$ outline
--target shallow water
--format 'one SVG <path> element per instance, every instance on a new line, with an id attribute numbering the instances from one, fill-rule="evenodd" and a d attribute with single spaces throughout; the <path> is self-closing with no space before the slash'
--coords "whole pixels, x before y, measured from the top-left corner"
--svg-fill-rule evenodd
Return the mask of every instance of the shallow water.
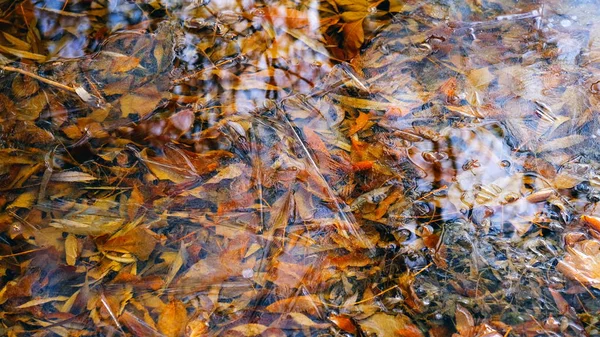
<path id="1" fill-rule="evenodd" d="M 600 336 L 600 227 L 598 158 L 600 71 L 600 4 L 596 1 L 276 1 L 0 1 L 0 284 L 1 332 L 8 336 L 469 336 Z"/>

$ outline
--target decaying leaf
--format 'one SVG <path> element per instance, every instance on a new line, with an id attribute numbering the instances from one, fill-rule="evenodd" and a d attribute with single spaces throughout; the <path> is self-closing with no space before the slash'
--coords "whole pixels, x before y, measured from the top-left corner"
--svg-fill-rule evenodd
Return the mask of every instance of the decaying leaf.
<path id="1" fill-rule="evenodd" d="M 567 247 L 567 252 L 563 259 L 557 264 L 557 269 L 568 277 L 587 285 L 600 289 L 600 241 L 592 239 L 579 242 L 572 247 Z"/>
<path id="2" fill-rule="evenodd" d="M 41 1 L 0 1 L 0 97 L 0 331 L 6 336 L 164 336 L 293 337 L 338 335 L 418 337 L 593 336 L 598 330 L 596 289 L 600 289 L 598 202 L 600 198 L 597 108 L 600 104 L 598 10 L 592 1 L 545 2 L 508 0 L 408 1 L 391 0 L 255 1 Z"/>

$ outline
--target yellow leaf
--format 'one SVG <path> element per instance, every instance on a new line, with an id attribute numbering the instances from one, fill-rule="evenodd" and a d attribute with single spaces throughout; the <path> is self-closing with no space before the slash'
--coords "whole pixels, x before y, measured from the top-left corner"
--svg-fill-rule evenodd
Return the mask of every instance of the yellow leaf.
<path id="1" fill-rule="evenodd" d="M 17 49 L 24 50 L 28 50 L 32 47 L 31 46 L 30 44 L 26 42 L 21 40 L 14 36 L 5 32 L 2 32 L 3 36 L 5 37 L 7 41 L 13 44 Z"/>
<path id="2" fill-rule="evenodd" d="M 219 183 L 223 180 L 228 179 L 233 179 L 239 177 L 243 173 L 247 166 L 241 163 L 237 163 L 233 164 L 227 166 L 223 169 L 216 175 L 208 180 L 205 184 L 215 184 Z"/>
<path id="3" fill-rule="evenodd" d="M 159 331 L 167 337 L 176 337 L 183 336 L 184 331 L 188 320 L 186 308 L 182 302 L 178 300 L 173 300 L 168 304 L 164 307 L 158 319 L 157 326 Z"/>
<path id="4" fill-rule="evenodd" d="M 33 205 L 37 197 L 36 193 L 32 190 L 19 194 L 18 197 L 6 208 L 10 209 L 15 208 L 31 208 Z"/>
<path id="5" fill-rule="evenodd" d="M 403 331 L 409 331 L 411 332 L 410 336 L 418 336 L 422 337 L 423 335 L 411 322 L 407 316 L 400 314 L 396 316 L 388 315 L 384 313 L 377 313 L 360 322 L 360 325 L 363 330 L 370 335 L 374 335 L 378 337 L 405 337 L 410 335 L 407 333 L 403 333 Z"/>
<path id="6" fill-rule="evenodd" d="M 28 59 L 36 61 L 42 62 L 46 60 L 46 56 L 29 52 L 11 48 L 10 47 L 0 46 L 0 51 L 10 54 L 11 54 L 20 58 Z"/>
<path id="7" fill-rule="evenodd" d="M 312 315 L 317 315 L 321 310 L 322 304 L 318 296 L 314 295 L 304 295 L 306 296 L 289 297 L 291 298 L 282 299 L 273 303 L 266 307 L 266 310 L 269 312 L 281 313 L 294 312 L 299 312 L 306 313 Z"/>
<path id="8" fill-rule="evenodd" d="M 351 136 L 364 128 L 367 124 L 369 120 L 369 114 L 361 112 L 357 118 L 356 117 L 355 124 L 349 129 L 348 134 L 348 136 Z"/>
<path id="9" fill-rule="evenodd" d="M 37 299 L 29 301 L 21 305 L 16 307 L 18 309 L 22 309 L 31 307 L 44 304 L 46 303 L 59 301 L 60 302 L 65 301 L 69 299 L 69 297 L 63 296 L 58 296 L 56 297 L 50 297 Z"/>
<path id="10" fill-rule="evenodd" d="M 250 337 L 262 335 L 268 328 L 267 326 L 260 324 L 253 323 L 249 323 L 247 324 L 243 324 L 235 327 L 229 330 L 230 331 L 234 331 L 239 333 L 243 335 L 243 336 Z"/>
<path id="11" fill-rule="evenodd" d="M 66 259 L 67 265 L 74 266 L 76 262 L 76 260 L 79 254 L 78 242 L 77 238 L 74 235 L 70 234 L 66 237 L 65 242 L 65 249 Z"/>
<path id="12" fill-rule="evenodd" d="M 488 67 L 472 70 L 468 73 L 467 78 L 471 85 L 479 91 L 484 91 L 495 78 L 495 76 L 489 71 Z"/>

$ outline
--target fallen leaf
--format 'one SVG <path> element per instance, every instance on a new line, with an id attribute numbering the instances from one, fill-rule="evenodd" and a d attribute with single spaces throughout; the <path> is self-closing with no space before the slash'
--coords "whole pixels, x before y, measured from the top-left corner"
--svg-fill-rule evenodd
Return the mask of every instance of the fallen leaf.
<path id="1" fill-rule="evenodd" d="M 351 136 L 364 128 L 367 124 L 369 120 L 369 114 L 361 112 L 360 112 L 359 116 L 356 118 L 355 123 L 349 130 L 348 132 L 348 136 Z"/>
<path id="2" fill-rule="evenodd" d="M 128 253 L 134 255 L 138 258 L 143 261 L 147 260 L 154 249 L 156 245 L 156 240 L 152 234 L 150 234 L 149 230 L 141 227 L 137 227 L 127 232 L 123 233 L 118 236 L 110 238 L 107 242 L 99 245 L 99 249 L 103 251 L 109 251 L 121 253 Z"/>
<path id="3" fill-rule="evenodd" d="M 365 38 L 363 26 L 363 20 L 353 21 L 355 22 L 344 23 L 342 29 L 344 37 L 344 44 L 348 51 L 350 57 L 357 55 L 358 51 L 364 42 Z"/>
<path id="4" fill-rule="evenodd" d="M 182 336 L 184 332 L 187 325 L 188 320 L 187 311 L 185 305 L 181 301 L 177 300 L 173 300 L 164 307 L 158 319 L 157 324 L 158 330 L 167 337 L 177 337 Z"/>
<path id="5" fill-rule="evenodd" d="M 234 179 L 242 175 L 242 174 L 246 168 L 246 165 L 242 163 L 236 163 L 227 166 L 214 176 L 207 181 L 206 184 L 215 184 L 219 183 L 224 180 Z"/>
<path id="6" fill-rule="evenodd" d="M 73 171 L 65 171 L 53 173 L 50 179 L 51 181 L 60 182 L 87 182 L 97 180 L 94 176 L 86 173 Z"/>
<path id="7" fill-rule="evenodd" d="M 302 296 L 299 296 L 282 299 L 270 304 L 265 309 L 270 312 L 283 313 L 292 312 L 290 311 L 306 313 L 310 315 L 318 315 L 322 310 L 322 305 L 320 299 L 315 295 L 306 295 Z"/>
<path id="8" fill-rule="evenodd" d="M 52 302 L 61 302 L 65 301 L 69 299 L 69 297 L 63 296 L 57 296 L 55 297 L 49 297 L 41 298 L 29 301 L 23 304 L 16 307 L 18 309 L 22 309 L 40 305 Z"/>
<path id="9" fill-rule="evenodd" d="M 587 139 L 586 136 L 574 134 L 542 143 L 538 148 L 538 152 L 554 151 L 556 150 L 568 148 L 576 145 L 581 143 Z"/>
<path id="10" fill-rule="evenodd" d="M 155 85 L 149 85 L 139 88 L 132 92 L 124 95 L 121 97 L 120 102 L 122 117 L 126 117 L 132 114 L 137 114 L 141 117 L 144 117 L 155 110 L 156 107 L 162 98 L 162 94 L 160 93 Z"/>
<path id="11" fill-rule="evenodd" d="M 485 91 L 489 85 L 496 77 L 490 72 L 488 67 L 481 68 L 472 70 L 468 73 L 467 78 L 469 82 L 476 90 L 481 91 Z"/>
<path id="12" fill-rule="evenodd" d="M 404 337 L 408 335 L 402 334 L 406 331 L 410 331 L 411 334 L 407 336 L 423 337 L 423 333 L 413 325 L 408 317 L 401 314 L 394 316 L 379 312 L 366 319 L 360 321 L 359 324 L 362 330 L 367 333 L 380 337 Z"/>
<path id="13" fill-rule="evenodd" d="M 562 260 L 557 264 L 556 269 L 566 275 L 567 277 L 598 289 L 600 289 L 600 241 L 594 240 L 584 240 L 575 244 L 574 246 L 566 248 L 567 252 Z"/>
<path id="14" fill-rule="evenodd" d="M 74 266 L 76 262 L 77 258 L 79 254 L 79 246 L 77 238 L 74 235 L 70 234 L 66 236 L 65 243 L 65 247 L 66 261 L 67 265 Z"/>

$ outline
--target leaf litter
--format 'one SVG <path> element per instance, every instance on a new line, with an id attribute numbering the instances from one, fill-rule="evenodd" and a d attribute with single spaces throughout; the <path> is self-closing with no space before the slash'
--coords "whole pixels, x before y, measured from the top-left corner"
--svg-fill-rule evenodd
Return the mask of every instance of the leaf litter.
<path id="1" fill-rule="evenodd" d="M 0 298 L 2 335 L 12 336 L 484 336 L 600 336 L 600 243 L 598 125 L 598 5 L 583 1 L 361 1 L 327 0 L 318 2 L 134 1 L 0 1 Z"/>

